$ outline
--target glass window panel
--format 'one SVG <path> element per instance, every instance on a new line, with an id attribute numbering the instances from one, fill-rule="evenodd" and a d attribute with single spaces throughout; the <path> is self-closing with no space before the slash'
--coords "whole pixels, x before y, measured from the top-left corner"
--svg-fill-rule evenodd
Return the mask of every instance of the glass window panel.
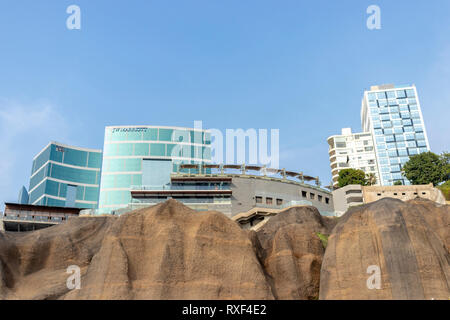
<path id="1" fill-rule="evenodd" d="M 405 90 L 397 90 L 397 97 L 400 98 L 405 98 L 406 96 Z"/>
<path id="2" fill-rule="evenodd" d="M 144 156 L 148 156 L 149 154 L 149 144 L 147 143 L 138 143 L 134 145 L 134 155 Z"/>
<path id="3" fill-rule="evenodd" d="M 375 135 L 383 135 L 383 130 L 381 129 L 375 129 L 374 132 Z"/>
<path id="4" fill-rule="evenodd" d="M 154 128 L 147 128 L 143 133 L 143 140 L 146 141 L 157 141 L 158 131 L 158 129 Z"/>
<path id="5" fill-rule="evenodd" d="M 150 155 L 153 156 L 165 156 L 165 144 L 160 144 L 152 143 L 150 146 Z"/>
<path id="6" fill-rule="evenodd" d="M 426 147 L 426 141 L 424 140 L 419 140 L 418 142 L 417 140 L 417 145 L 420 147 Z"/>
<path id="7" fill-rule="evenodd" d="M 383 128 L 381 126 L 381 122 L 379 121 L 374 121 L 373 124 L 374 129 Z"/>
<path id="8" fill-rule="evenodd" d="M 392 135 L 388 135 L 384 138 L 386 138 L 386 142 L 391 142 L 395 141 L 394 136 Z"/>
<path id="9" fill-rule="evenodd" d="M 119 131 L 114 131 L 114 130 L 110 133 L 109 138 L 109 140 L 112 141 L 126 141 L 127 139 L 127 132 Z"/>
<path id="10" fill-rule="evenodd" d="M 115 181 L 114 188 L 129 188 L 132 184 L 132 175 L 128 174 L 118 174 L 113 176 L 115 176 Z"/>
<path id="11" fill-rule="evenodd" d="M 159 129 L 159 141 L 172 141 L 172 137 L 173 131 L 172 129 Z"/>
<path id="12" fill-rule="evenodd" d="M 120 156 L 131 156 L 133 153 L 133 144 L 131 143 L 120 143 L 122 144 L 118 144 L 118 148 L 117 155 Z"/>
<path id="13" fill-rule="evenodd" d="M 45 193 L 49 195 L 58 196 L 59 190 L 59 183 L 51 180 L 47 180 L 46 184 Z"/>
<path id="14" fill-rule="evenodd" d="M 140 129 L 133 131 L 129 131 L 127 136 L 127 140 L 130 141 L 141 141 L 143 136 L 143 134 L 142 130 L 138 130 Z"/>
<path id="15" fill-rule="evenodd" d="M 389 150 L 388 153 L 389 157 L 397 157 L 398 155 L 396 150 Z"/>
<path id="16" fill-rule="evenodd" d="M 86 170 L 68 167 L 61 166 L 56 164 L 52 164 L 51 169 L 51 177 L 57 179 L 69 181 L 74 182 L 89 184 L 97 184 L 97 171 L 91 170 Z"/>
<path id="17" fill-rule="evenodd" d="M 103 175 L 102 178 L 101 185 L 102 183 L 102 188 L 115 188 L 115 175 Z"/>
<path id="18" fill-rule="evenodd" d="M 89 152 L 88 159 L 88 167 L 93 168 L 101 168 L 102 162 L 102 154 L 100 153 L 93 152 Z"/>
<path id="19" fill-rule="evenodd" d="M 410 97 L 415 97 L 415 93 L 413 89 L 407 89 L 406 92 L 407 96 Z"/>
<path id="20" fill-rule="evenodd" d="M 393 107 L 390 107 L 390 113 L 398 113 L 399 111 L 399 107 L 397 106 Z"/>
<path id="21" fill-rule="evenodd" d="M 383 124 L 383 128 L 388 128 L 392 127 L 392 122 L 390 121 L 384 121 L 382 122 Z"/>
<path id="22" fill-rule="evenodd" d="M 83 166 L 83 167 L 87 166 L 87 162 L 88 152 L 77 150 L 66 148 L 65 148 L 63 160 L 65 164 L 68 164 L 78 166 Z"/>
<path id="23" fill-rule="evenodd" d="M 395 98 L 396 96 L 394 91 L 387 91 L 386 93 L 388 98 L 391 99 Z"/>
<path id="24" fill-rule="evenodd" d="M 125 159 L 125 171 L 133 172 L 134 171 L 141 171 L 141 165 L 142 159 L 138 158 L 136 159 Z"/>

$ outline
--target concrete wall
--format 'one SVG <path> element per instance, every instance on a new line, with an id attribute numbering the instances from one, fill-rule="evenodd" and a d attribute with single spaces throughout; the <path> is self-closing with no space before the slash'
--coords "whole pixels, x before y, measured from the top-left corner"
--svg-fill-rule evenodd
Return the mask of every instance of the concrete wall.
<path id="1" fill-rule="evenodd" d="M 344 187 L 343 187 L 333 191 L 334 210 L 339 217 L 346 212 L 349 207 L 363 204 L 363 193 L 361 185 L 349 185 Z"/>
<path id="2" fill-rule="evenodd" d="M 394 198 L 399 199 L 403 201 L 411 200 L 417 198 L 417 197 L 427 199 L 436 202 L 440 204 L 446 204 L 445 198 L 440 190 L 436 188 L 434 188 L 432 184 L 427 185 L 422 185 L 400 186 L 384 186 L 380 187 L 376 186 L 366 186 L 362 187 L 363 190 L 364 202 L 367 203 L 373 202 L 386 197 Z"/>
<path id="3" fill-rule="evenodd" d="M 282 199 L 284 204 L 293 201 L 301 201 L 306 200 L 311 202 L 313 206 L 317 207 L 321 211 L 325 211 L 330 212 L 334 211 L 333 200 L 332 194 L 326 190 L 286 180 L 268 178 L 264 177 L 246 176 L 237 176 L 232 178 L 232 215 L 248 211 L 255 207 L 282 208 L 276 205 L 276 199 Z M 273 199 L 272 205 L 266 205 L 266 198 L 269 197 Z M 262 197 L 262 203 L 256 203 L 256 196 Z M 326 205 L 325 198 L 329 198 L 329 203 Z M 303 197 L 302 192 L 306 192 L 306 197 Z M 314 199 L 311 199 L 311 194 L 314 194 Z M 321 201 L 318 200 L 321 195 Z"/>
<path id="4" fill-rule="evenodd" d="M 396 186 L 372 186 L 350 185 L 333 191 L 334 208 L 338 216 L 343 214 L 352 206 L 364 204 L 376 201 L 386 197 L 399 199 L 403 201 L 406 201 L 414 199 L 418 197 L 430 200 L 440 204 L 446 204 L 445 198 L 440 190 L 436 188 L 431 184 L 428 185 Z"/>

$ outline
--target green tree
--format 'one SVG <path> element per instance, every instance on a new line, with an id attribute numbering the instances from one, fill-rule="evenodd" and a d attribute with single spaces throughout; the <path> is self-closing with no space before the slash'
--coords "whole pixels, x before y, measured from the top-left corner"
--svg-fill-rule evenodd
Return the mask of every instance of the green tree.
<path id="1" fill-rule="evenodd" d="M 399 181 L 395 181 L 393 185 L 403 185 L 402 181 L 398 180 Z"/>
<path id="2" fill-rule="evenodd" d="M 344 169 L 339 172 L 338 183 L 338 187 L 342 187 L 353 184 L 367 185 L 367 182 L 364 171 L 355 169 Z"/>
<path id="3" fill-rule="evenodd" d="M 372 186 L 376 184 L 377 183 L 377 179 L 375 174 L 373 173 L 368 173 L 366 176 L 366 181 L 368 186 Z"/>
<path id="4" fill-rule="evenodd" d="M 450 201 L 450 180 L 447 181 L 439 186 L 438 187 L 442 192 L 447 201 Z"/>
<path id="5" fill-rule="evenodd" d="M 447 152 L 440 156 L 431 152 L 427 152 L 411 156 L 409 160 L 403 167 L 403 175 L 414 185 L 434 183 L 432 184 L 435 186 L 448 179 L 450 174 L 450 156 Z"/>

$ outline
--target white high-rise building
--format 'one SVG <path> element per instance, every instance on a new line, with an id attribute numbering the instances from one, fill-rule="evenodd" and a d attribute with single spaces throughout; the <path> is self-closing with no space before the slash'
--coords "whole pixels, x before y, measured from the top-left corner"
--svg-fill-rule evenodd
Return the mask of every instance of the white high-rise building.
<path id="1" fill-rule="evenodd" d="M 376 178 L 376 185 L 379 185 L 380 180 L 379 171 L 376 159 L 374 144 L 371 132 L 357 133 L 352 133 L 351 128 L 343 128 L 341 135 L 335 135 L 328 138 L 330 163 L 332 174 L 333 187 L 338 187 L 338 178 L 340 170 L 350 168 L 363 170 L 367 174 L 373 173 Z"/>
<path id="2" fill-rule="evenodd" d="M 414 85 L 399 86 L 391 85 L 372 86 L 370 91 L 365 91 L 362 102 L 361 115 L 361 119 L 363 131 L 372 134 L 375 147 L 375 152 L 379 170 L 380 181 L 383 186 L 390 185 L 399 182 L 405 185 L 411 184 L 401 173 L 403 165 L 408 161 L 410 156 L 430 151 L 429 144 L 416 88 Z"/>

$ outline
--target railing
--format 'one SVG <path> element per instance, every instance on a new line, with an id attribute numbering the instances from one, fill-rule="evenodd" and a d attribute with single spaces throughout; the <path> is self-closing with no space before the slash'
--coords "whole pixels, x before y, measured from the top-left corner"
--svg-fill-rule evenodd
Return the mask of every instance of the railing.
<path id="1" fill-rule="evenodd" d="M 62 216 L 27 216 L 7 215 L 3 215 L 0 219 L 0 220 L 7 221 L 19 221 L 34 222 L 51 223 L 49 224 L 56 223 L 61 223 L 66 221 L 72 216 L 66 216 L 68 215 Z"/>
<path id="2" fill-rule="evenodd" d="M 211 186 L 191 185 L 174 185 L 152 186 L 147 186 L 143 185 L 145 186 L 131 186 L 131 190 L 134 191 L 173 191 L 186 190 L 190 191 L 201 190 L 231 190 L 230 186 L 228 185 L 224 186 L 216 185 Z"/>

